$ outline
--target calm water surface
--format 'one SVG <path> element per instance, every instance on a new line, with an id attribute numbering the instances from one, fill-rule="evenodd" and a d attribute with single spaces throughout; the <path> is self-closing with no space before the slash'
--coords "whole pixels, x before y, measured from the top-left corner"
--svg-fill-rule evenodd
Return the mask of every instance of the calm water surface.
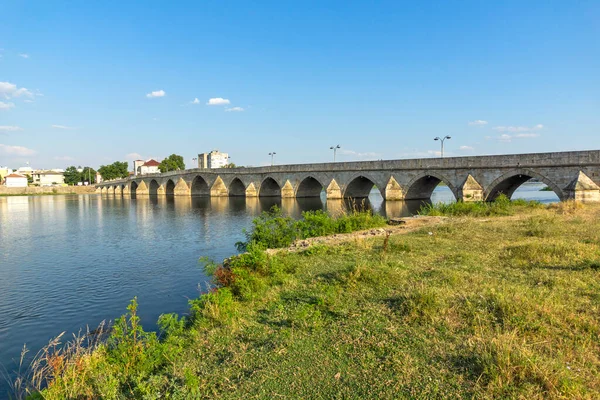
<path id="1" fill-rule="evenodd" d="M 218 261 L 236 252 L 234 243 L 244 239 L 241 229 L 250 227 L 252 218 L 277 203 L 286 214 L 298 217 L 303 210 L 326 209 L 333 211 L 343 208 L 343 202 L 328 202 L 318 199 L 173 198 L 119 198 L 90 195 L 0 197 L 0 363 L 9 370 L 13 369 L 24 343 L 35 352 L 62 331 L 75 332 L 87 325 L 95 328 L 102 320 L 113 320 L 125 312 L 125 307 L 134 296 L 138 296 L 141 320 L 146 329 L 154 329 L 158 315 L 169 312 L 187 313 L 187 298 L 193 298 L 206 288 L 207 279 L 198 264 L 199 257 L 207 256 Z M 409 215 L 417 210 L 420 202 L 385 202 L 374 189 L 367 205 L 375 211 L 391 217 Z M 525 184 L 513 196 L 549 202 L 557 200 L 553 192 L 539 192 L 543 184 Z M 432 197 L 433 202 L 454 200 L 448 187 L 439 186 Z M 8 387 L 0 379 L 0 398 L 4 397 Z"/>

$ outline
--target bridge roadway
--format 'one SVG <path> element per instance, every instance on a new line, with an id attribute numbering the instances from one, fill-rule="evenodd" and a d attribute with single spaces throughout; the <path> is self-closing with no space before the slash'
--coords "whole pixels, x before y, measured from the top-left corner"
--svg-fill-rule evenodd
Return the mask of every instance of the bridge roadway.
<path id="1" fill-rule="evenodd" d="M 98 193 L 122 196 L 134 195 L 139 196 L 157 195 L 194 196 L 299 197 L 318 197 L 324 189 L 328 199 L 353 198 L 366 197 L 375 185 L 385 200 L 405 200 L 428 199 L 437 185 L 444 181 L 458 200 L 468 201 L 483 200 L 494 200 L 501 192 L 510 197 L 521 184 L 533 177 L 546 184 L 562 200 L 572 199 L 585 202 L 600 202 L 600 150 L 583 151 L 464 157 L 415 159 L 287 165 L 263 167 L 224 169 L 192 169 L 155 174 L 133 176 L 126 179 L 102 182 L 96 185 Z"/>

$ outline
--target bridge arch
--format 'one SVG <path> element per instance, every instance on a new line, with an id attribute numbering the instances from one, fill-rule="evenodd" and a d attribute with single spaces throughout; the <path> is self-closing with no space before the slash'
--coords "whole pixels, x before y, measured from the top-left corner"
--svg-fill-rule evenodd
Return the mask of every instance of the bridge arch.
<path id="1" fill-rule="evenodd" d="M 228 191 L 230 197 L 241 197 L 246 195 L 246 187 L 242 181 L 238 178 L 236 176 L 231 182 L 229 186 Z"/>
<path id="2" fill-rule="evenodd" d="M 343 197 L 348 198 L 365 198 L 369 196 L 370 192 L 375 185 L 376 187 L 377 181 L 366 174 L 360 174 L 350 179 L 348 184 L 346 186 Z M 377 185 L 379 191 L 381 194 L 381 189 L 380 185 Z"/>
<path id="3" fill-rule="evenodd" d="M 165 186 L 165 194 L 168 196 L 173 196 L 174 194 L 175 186 L 176 186 L 172 179 L 168 179 Z"/>
<path id="4" fill-rule="evenodd" d="M 160 184 L 154 179 L 153 178 L 150 182 L 149 187 L 149 195 L 155 196 L 158 194 L 158 190 L 160 186 Z"/>
<path id="5" fill-rule="evenodd" d="M 131 195 L 135 195 L 138 187 L 138 183 L 134 181 L 132 181 L 130 185 L 130 193 Z"/>
<path id="6" fill-rule="evenodd" d="M 295 196 L 298 198 L 311 197 L 320 197 L 321 193 L 326 187 L 320 180 L 311 175 L 310 175 L 303 178 L 300 182 L 296 190 Z"/>
<path id="7" fill-rule="evenodd" d="M 266 177 L 262 182 L 260 186 L 259 193 L 259 197 L 281 197 L 281 187 L 274 178 L 270 177 Z"/>
<path id="8" fill-rule="evenodd" d="M 433 192 L 438 185 L 442 182 L 448 186 L 456 200 L 457 198 L 457 192 L 455 187 L 451 182 L 451 181 L 442 175 L 435 173 L 428 173 L 417 176 L 407 185 L 407 189 L 405 197 L 406 200 L 426 200 L 430 199 Z"/>
<path id="9" fill-rule="evenodd" d="M 194 196 L 209 196 L 210 194 L 210 189 L 207 182 L 202 176 L 198 175 L 199 176 L 196 176 L 192 182 L 191 189 L 191 195 Z"/>
<path id="10" fill-rule="evenodd" d="M 516 169 L 505 173 L 496 179 L 490 184 L 488 186 L 484 196 L 486 201 L 494 201 L 500 194 L 504 194 L 508 197 L 511 198 L 515 191 L 525 182 L 533 178 L 537 179 L 545 184 L 558 196 L 559 200 L 563 200 L 565 196 L 562 189 L 555 183 L 550 180 L 546 177 L 534 171 L 527 169 Z"/>

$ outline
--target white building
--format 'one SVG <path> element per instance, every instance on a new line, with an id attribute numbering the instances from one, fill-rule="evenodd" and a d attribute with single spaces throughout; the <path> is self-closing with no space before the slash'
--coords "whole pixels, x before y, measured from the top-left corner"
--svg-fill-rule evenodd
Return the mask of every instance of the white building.
<path id="1" fill-rule="evenodd" d="M 7 188 L 8 187 L 27 187 L 28 185 L 28 179 L 26 175 L 16 174 L 18 173 L 13 173 L 11 174 L 6 176 L 5 180 Z"/>
<path id="2" fill-rule="evenodd" d="M 146 161 L 140 160 L 133 161 L 134 165 L 134 175 L 140 175 L 151 174 L 160 172 L 158 167 L 160 163 L 153 159 L 151 159 Z"/>
<path id="3" fill-rule="evenodd" d="M 198 168 L 207 169 L 222 168 L 228 164 L 229 164 L 229 158 L 228 153 L 224 153 L 214 150 L 209 153 L 198 154 Z"/>
<path id="4" fill-rule="evenodd" d="M 54 170 L 39 170 L 33 172 L 33 183 L 42 186 L 64 185 L 64 175 L 62 172 L 58 172 Z"/>

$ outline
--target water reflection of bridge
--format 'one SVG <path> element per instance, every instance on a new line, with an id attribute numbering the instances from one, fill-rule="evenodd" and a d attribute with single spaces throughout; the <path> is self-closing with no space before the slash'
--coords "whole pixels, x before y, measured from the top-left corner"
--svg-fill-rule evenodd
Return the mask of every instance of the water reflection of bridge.
<path id="1" fill-rule="evenodd" d="M 375 213 L 390 217 L 410 216 L 415 214 L 424 202 L 420 201 L 386 201 L 376 194 L 368 198 L 360 199 L 334 199 L 327 200 L 324 196 L 316 198 L 287 198 L 267 197 L 263 198 L 225 197 L 156 196 L 142 196 L 134 197 L 136 209 L 147 214 L 138 216 L 144 218 L 149 217 L 152 210 L 159 213 L 162 209 L 171 208 L 178 214 L 185 215 L 196 215 L 204 218 L 210 214 L 221 214 L 227 216 L 245 215 L 258 216 L 261 212 L 269 210 L 274 206 L 279 207 L 284 215 L 299 217 L 303 211 L 324 210 L 336 215 L 354 210 L 370 210 Z M 132 201 L 129 197 L 121 197 L 109 196 L 103 198 L 103 202 L 112 205 L 126 204 Z"/>

